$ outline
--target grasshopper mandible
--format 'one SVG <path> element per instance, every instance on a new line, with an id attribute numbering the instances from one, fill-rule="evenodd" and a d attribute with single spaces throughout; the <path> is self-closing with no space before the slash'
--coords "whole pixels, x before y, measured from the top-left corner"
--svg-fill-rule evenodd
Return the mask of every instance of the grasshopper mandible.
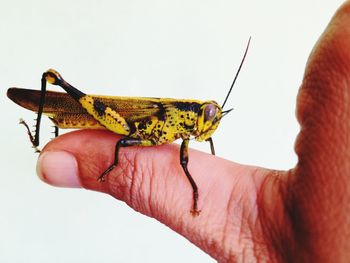
<path id="1" fill-rule="evenodd" d="M 180 163 L 193 189 L 193 203 L 191 211 L 192 215 L 199 215 L 200 211 L 197 206 L 198 194 L 198 188 L 187 168 L 188 160 L 188 148 L 189 140 L 193 138 L 198 141 L 209 141 L 212 155 L 215 154 L 212 136 L 219 124 L 222 117 L 232 110 L 222 110 L 231 92 L 244 61 L 249 47 L 250 37 L 245 52 L 225 100 L 221 107 L 216 101 L 204 101 L 179 99 L 157 98 L 101 96 L 87 95 L 66 82 L 58 72 L 52 69 L 43 73 L 41 81 L 41 91 L 16 88 L 9 88 L 6 95 L 16 103 L 27 109 L 37 112 L 37 116 L 34 135 L 30 131 L 28 125 L 21 119 L 21 123 L 25 125 L 33 147 L 37 149 L 39 142 L 40 123 L 42 114 L 47 115 L 53 122 L 55 126 L 55 135 L 58 136 L 58 128 L 82 129 L 87 128 L 103 128 L 124 136 L 116 144 L 114 162 L 98 177 L 98 181 L 103 182 L 106 176 L 118 163 L 119 152 L 121 147 L 136 146 L 150 146 L 166 144 L 181 138 L 180 157 Z M 46 91 L 46 83 L 61 86 L 67 93 Z"/>

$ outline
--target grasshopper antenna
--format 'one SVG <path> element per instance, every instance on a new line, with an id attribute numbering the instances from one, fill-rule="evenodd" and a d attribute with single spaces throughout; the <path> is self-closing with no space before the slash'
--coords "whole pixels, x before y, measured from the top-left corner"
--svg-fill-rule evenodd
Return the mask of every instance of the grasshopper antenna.
<path id="1" fill-rule="evenodd" d="M 246 57 L 249 47 L 251 39 L 251 37 L 249 37 L 249 38 L 244 55 L 242 59 L 239 67 L 237 71 L 235 76 L 228 93 L 221 107 L 223 109 L 229 97 L 233 87 L 235 83 L 241 69 L 244 61 Z"/>

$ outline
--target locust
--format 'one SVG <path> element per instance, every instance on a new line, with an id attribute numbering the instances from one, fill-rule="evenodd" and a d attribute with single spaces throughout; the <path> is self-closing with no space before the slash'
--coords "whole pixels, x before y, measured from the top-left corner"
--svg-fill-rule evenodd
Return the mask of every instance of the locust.
<path id="1" fill-rule="evenodd" d="M 124 136 L 116 142 L 113 163 L 96 178 L 100 182 L 104 182 L 107 175 L 119 164 L 119 153 L 121 148 L 132 146 L 152 146 L 170 143 L 178 139 L 182 139 L 180 150 L 180 164 L 192 187 L 192 207 L 190 211 L 193 216 L 199 215 L 198 202 L 198 187 L 187 167 L 189 160 L 188 147 L 190 140 L 194 139 L 200 142 L 205 141 L 209 142 L 212 154 L 215 155 L 212 137 L 223 117 L 233 109 L 223 110 L 238 76 L 248 51 L 250 42 L 249 38 L 244 54 L 233 81 L 222 105 L 212 100 L 204 101 L 184 99 L 131 97 L 88 95 L 79 90 L 64 80 L 56 70 L 50 69 L 42 74 L 41 85 L 41 90 L 36 90 L 17 88 L 9 88 L 6 95 L 16 103 L 21 106 L 37 113 L 35 129 L 32 133 L 24 120 L 19 121 L 26 127 L 32 145 L 38 152 L 41 117 L 45 115 L 54 123 L 55 131 L 55 137 L 57 137 L 59 128 L 80 129 L 105 129 Z M 61 87 L 66 92 L 46 91 L 47 83 Z"/>

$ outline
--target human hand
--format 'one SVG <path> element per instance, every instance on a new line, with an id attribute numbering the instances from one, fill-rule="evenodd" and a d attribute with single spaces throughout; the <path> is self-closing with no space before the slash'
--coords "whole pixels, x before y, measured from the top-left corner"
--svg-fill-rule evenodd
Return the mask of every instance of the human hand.
<path id="1" fill-rule="evenodd" d="M 296 143 L 296 150 L 299 160 L 296 167 L 288 171 L 278 171 L 236 164 L 198 151 L 190 151 L 189 169 L 200 189 L 199 207 L 202 211 L 199 217 L 193 217 L 189 212 L 192 202 L 192 189 L 179 163 L 179 147 L 175 145 L 167 145 L 147 148 L 131 147 L 120 151 L 120 164 L 107 176 L 105 183 L 100 183 L 96 180 L 98 175 L 113 162 L 113 155 L 115 144 L 120 137 L 107 131 L 87 130 L 74 132 L 63 135 L 52 141 L 43 149 L 38 162 L 38 172 L 42 179 L 50 184 L 67 187 L 81 187 L 107 193 L 125 202 L 137 211 L 157 219 L 185 237 L 219 261 L 224 262 L 292 262 L 346 262 L 350 255 L 350 182 L 347 177 L 350 172 L 350 109 L 349 105 L 350 79 L 350 1 L 347 1 L 338 11 L 311 54 L 298 97 L 297 116 L 302 128 Z"/>

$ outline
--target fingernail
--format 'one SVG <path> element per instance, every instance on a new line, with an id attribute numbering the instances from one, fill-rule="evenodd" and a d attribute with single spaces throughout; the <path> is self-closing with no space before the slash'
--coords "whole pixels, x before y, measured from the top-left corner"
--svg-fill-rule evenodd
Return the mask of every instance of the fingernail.
<path id="1" fill-rule="evenodd" d="M 40 179 L 49 184 L 55 186 L 61 187 L 76 188 L 80 188 L 81 186 L 78 175 L 78 169 L 77 162 L 74 156 L 67 152 L 62 151 L 60 152 L 49 151 L 41 154 L 39 157 L 37 164 L 37 173 Z"/>

